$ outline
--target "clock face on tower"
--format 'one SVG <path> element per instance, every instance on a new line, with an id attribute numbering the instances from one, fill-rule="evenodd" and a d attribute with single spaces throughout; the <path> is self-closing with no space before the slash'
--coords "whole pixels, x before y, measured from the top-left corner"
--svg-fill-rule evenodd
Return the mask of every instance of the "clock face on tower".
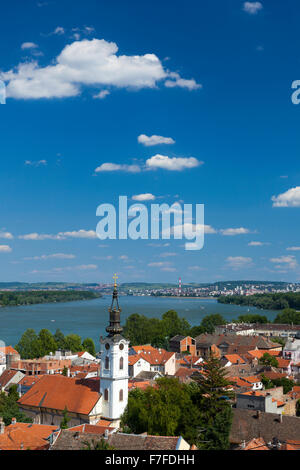
<path id="1" fill-rule="evenodd" d="M 124 348 L 124 344 L 122 343 L 120 343 L 119 348 L 121 350 L 125 349 Z"/>
<path id="2" fill-rule="evenodd" d="M 109 343 L 107 343 L 106 342 L 105 347 L 108 351 L 110 348 L 110 347 Z"/>

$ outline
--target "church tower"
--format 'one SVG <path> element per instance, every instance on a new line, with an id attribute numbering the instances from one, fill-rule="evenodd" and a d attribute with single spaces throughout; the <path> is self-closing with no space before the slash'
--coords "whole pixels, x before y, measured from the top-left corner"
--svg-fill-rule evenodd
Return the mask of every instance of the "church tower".
<path id="1" fill-rule="evenodd" d="M 119 420 L 124 411 L 128 401 L 128 350 L 129 342 L 122 335 L 123 329 L 120 324 L 120 316 L 121 308 L 119 307 L 117 285 L 117 277 L 115 274 L 114 279 L 114 287 L 111 306 L 109 309 L 109 325 L 106 329 L 108 334 L 105 338 L 101 337 L 100 340 L 101 365 L 100 378 L 100 392 L 102 395 L 102 417 L 115 421 Z"/>

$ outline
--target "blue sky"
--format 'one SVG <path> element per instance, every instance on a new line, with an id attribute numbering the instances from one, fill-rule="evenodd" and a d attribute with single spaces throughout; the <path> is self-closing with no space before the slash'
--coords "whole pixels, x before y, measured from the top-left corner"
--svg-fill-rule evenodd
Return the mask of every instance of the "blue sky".
<path id="1" fill-rule="evenodd" d="M 292 82 L 300 78 L 299 5 L 294 0 L 250 2 L 227 0 L 211 2 L 195 0 L 161 2 L 78 0 L 12 0 L 1 4 L 0 78 L 6 83 L 7 105 L 0 105 L 1 132 L 0 221 L 0 281 L 60 281 L 107 282 L 118 271 L 121 282 L 142 281 L 176 281 L 181 275 L 183 282 L 203 282 L 237 279 L 300 281 L 300 227 L 299 147 L 300 107 L 291 103 Z M 155 198 L 145 203 L 205 203 L 205 222 L 207 229 L 204 248 L 199 251 L 186 251 L 180 240 L 99 240 L 95 235 L 97 222 L 96 207 L 103 203 L 117 204 L 119 195 L 136 196 L 150 194 Z M 140 135 L 161 137 L 150 139 L 151 147 Z"/>

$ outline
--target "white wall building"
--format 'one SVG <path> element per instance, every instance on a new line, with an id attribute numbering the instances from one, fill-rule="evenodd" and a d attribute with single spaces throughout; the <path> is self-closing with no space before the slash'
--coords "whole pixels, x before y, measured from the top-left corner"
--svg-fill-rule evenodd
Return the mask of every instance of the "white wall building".
<path id="1" fill-rule="evenodd" d="M 128 353 L 129 342 L 121 334 L 123 330 L 120 324 L 120 314 L 121 310 L 118 303 L 118 295 L 116 283 L 115 282 L 111 307 L 109 308 L 110 318 L 110 323 L 106 330 L 108 334 L 105 338 L 101 337 L 100 340 L 101 365 L 100 370 L 100 392 L 102 395 L 102 417 L 118 422 L 126 407 L 128 402 Z"/>

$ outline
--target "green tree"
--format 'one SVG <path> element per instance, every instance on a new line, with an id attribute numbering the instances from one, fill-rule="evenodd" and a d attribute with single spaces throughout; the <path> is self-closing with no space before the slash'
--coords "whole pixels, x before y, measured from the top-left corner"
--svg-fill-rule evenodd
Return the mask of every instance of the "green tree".
<path id="1" fill-rule="evenodd" d="M 163 435 L 168 436 L 181 435 L 190 442 L 195 442 L 197 435 L 196 427 L 198 412 L 191 399 L 190 391 L 188 386 L 180 383 L 176 378 L 162 378 L 157 380 L 157 388 L 149 387 L 143 391 L 138 389 L 134 390 L 129 393 L 128 404 L 122 417 L 121 424 L 123 428 L 128 428 L 133 432 L 138 434 L 144 432 L 154 435 Z"/>
<path id="2" fill-rule="evenodd" d="M 227 372 L 217 357 L 211 354 L 205 363 L 203 373 L 200 373 L 194 378 L 198 386 L 197 389 L 194 389 L 193 400 L 197 405 L 200 414 L 199 427 L 199 434 L 197 442 L 197 446 L 201 449 L 214 450 L 225 450 L 229 448 L 229 437 L 232 420 L 232 409 L 229 401 L 234 395 L 228 388 L 230 381 L 226 378 Z"/>
<path id="3" fill-rule="evenodd" d="M 40 342 L 41 346 L 41 355 L 43 356 L 47 355 L 51 352 L 54 353 L 57 349 L 57 344 L 51 332 L 47 329 L 42 329 L 39 333 L 38 338 Z"/>
<path id="4" fill-rule="evenodd" d="M 19 396 L 17 389 L 17 385 L 12 385 L 9 390 L 9 392 L 7 395 L 3 392 L 0 393 L 0 415 L 3 419 L 6 426 L 11 425 L 12 418 L 16 418 L 17 422 L 31 423 L 32 419 L 28 417 L 22 412 L 21 412 L 17 403 Z"/>
<path id="5" fill-rule="evenodd" d="M 266 316 L 264 316 L 257 314 L 247 314 L 243 315 L 240 315 L 238 318 L 238 322 L 249 323 L 258 323 L 263 324 L 268 323 L 268 320 Z"/>
<path id="6" fill-rule="evenodd" d="M 91 338 L 87 338 L 83 341 L 82 345 L 83 349 L 88 352 L 93 356 L 97 355 L 96 354 L 95 346 L 94 342 Z"/>
<path id="7" fill-rule="evenodd" d="M 81 343 L 81 339 L 79 335 L 75 334 L 70 334 L 65 337 L 65 346 L 67 350 L 69 350 L 74 353 L 75 352 L 83 351 L 82 350 L 83 348 Z"/>
<path id="8" fill-rule="evenodd" d="M 60 428 L 63 429 L 67 429 L 68 427 L 68 423 L 70 420 L 69 415 L 68 417 L 68 412 L 67 407 L 66 405 L 63 411 L 63 418 L 61 422 Z"/>
<path id="9" fill-rule="evenodd" d="M 19 353 L 22 359 L 29 359 L 38 358 L 42 356 L 42 345 L 41 341 L 33 329 L 27 329 L 22 336 L 19 342 L 15 347 L 15 348 Z"/>
<path id="10" fill-rule="evenodd" d="M 266 366 L 278 367 L 278 361 L 275 356 L 273 356 L 268 353 L 264 353 L 262 357 L 259 360 L 259 364 Z"/>
<path id="11" fill-rule="evenodd" d="M 65 343 L 65 339 L 64 335 L 61 331 L 60 329 L 57 329 L 54 335 L 54 339 L 57 345 L 57 348 L 61 350 L 66 349 Z"/>
<path id="12" fill-rule="evenodd" d="M 218 314 L 213 314 L 205 316 L 202 320 L 201 325 L 203 332 L 210 333 L 214 333 L 216 325 L 217 326 L 226 324 L 226 320 L 225 319 L 222 315 Z"/>
<path id="13" fill-rule="evenodd" d="M 177 335 L 186 335 L 188 334 L 191 327 L 190 326 L 186 319 L 182 318 L 179 317 L 177 312 L 173 310 L 169 310 L 163 314 L 161 324 L 162 324 L 162 328 L 165 332 L 167 337 L 171 338 Z"/>
<path id="14" fill-rule="evenodd" d="M 289 308 L 285 309 L 281 312 L 281 313 L 277 315 L 274 321 L 274 323 L 291 324 L 300 324 L 300 312 L 296 312 L 294 309 Z"/>
<path id="15" fill-rule="evenodd" d="M 67 376 L 68 374 L 68 369 L 65 365 L 62 372 L 63 377 L 64 376 Z"/>

